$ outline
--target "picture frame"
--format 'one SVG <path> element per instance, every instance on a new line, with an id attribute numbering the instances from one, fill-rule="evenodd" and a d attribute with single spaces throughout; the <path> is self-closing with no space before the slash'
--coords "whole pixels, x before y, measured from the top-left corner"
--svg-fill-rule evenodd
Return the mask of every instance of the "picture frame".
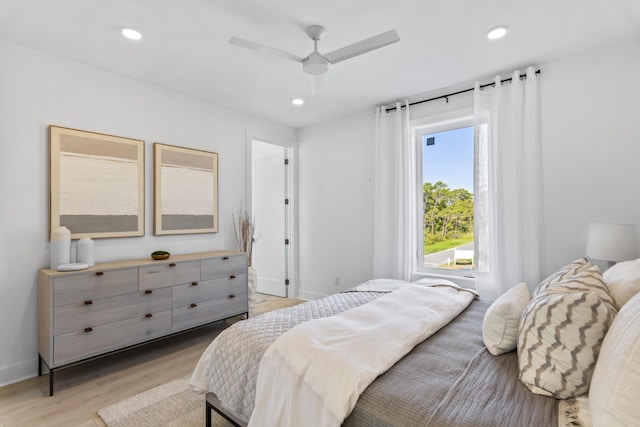
<path id="1" fill-rule="evenodd" d="M 50 125 L 49 129 L 50 191 L 50 231 L 65 226 L 71 231 L 71 239 L 92 238 L 139 237 L 145 234 L 144 222 L 145 218 L 144 177 L 144 141 L 125 137 Z"/>
<path id="2" fill-rule="evenodd" d="M 154 235 L 188 234 L 199 233 L 213 233 L 218 232 L 218 153 L 158 143 L 154 143 L 153 147 L 154 157 Z"/>

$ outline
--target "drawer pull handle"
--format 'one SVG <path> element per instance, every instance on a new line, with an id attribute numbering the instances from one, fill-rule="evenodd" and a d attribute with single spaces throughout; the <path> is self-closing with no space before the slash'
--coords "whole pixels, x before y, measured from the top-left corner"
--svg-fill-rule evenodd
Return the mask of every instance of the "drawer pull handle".
<path id="1" fill-rule="evenodd" d="M 93 304 L 92 300 L 86 300 L 88 301 L 84 301 L 85 306 L 86 305 L 90 305 Z"/>
<path id="2" fill-rule="evenodd" d="M 151 294 L 154 292 L 151 290 L 145 290 L 145 294 Z"/>
<path id="3" fill-rule="evenodd" d="M 145 318 L 149 318 L 153 317 L 153 314 L 149 313 L 145 315 Z"/>
<path id="4" fill-rule="evenodd" d="M 236 297 L 234 296 L 236 295 L 232 294 L 230 296 L 229 294 L 229 299 L 232 299 Z"/>
<path id="5" fill-rule="evenodd" d="M 193 286 L 197 286 L 198 284 L 198 282 L 192 282 L 191 285 Z"/>
<path id="6" fill-rule="evenodd" d="M 224 256 L 223 258 L 222 256 L 222 260 L 229 260 L 229 257 L 228 256 Z"/>
<path id="7" fill-rule="evenodd" d="M 189 305 L 191 306 L 189 307 L 193 308 L 197 307 L 197 304 L 195 303 L 193 303 Z"/>
<path id="8" fill-rule="evenodd" d="M 86 333 L 89 333 L 93 331 L 94 330 L 90 327 L 88 327 L 84 329 L 85 334 Z"/>
<path id="9" fill-rule="evenodd" d="M 175 263 L 171 263 L 170 262 L 169 267 L 174 267 L 177 265 Z"/>
<path id="10" fill-rule="evenodd" d="M 234 275 L 230 275 L 229 277 L 230 279 L 234 279 L 237 277 Z"/>
<path id="11" fill-rule="evenodd" d="M 104 272 L 100 271 L 99 271 L 95 273 L 97 275 L 95 276 L 100 276 L 104 275 Z"/>

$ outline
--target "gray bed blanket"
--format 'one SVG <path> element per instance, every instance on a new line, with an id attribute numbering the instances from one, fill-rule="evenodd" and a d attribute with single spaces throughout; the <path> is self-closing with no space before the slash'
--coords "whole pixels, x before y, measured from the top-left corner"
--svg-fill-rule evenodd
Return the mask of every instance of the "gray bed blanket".
<path id="1" fill-rule="evenodd" d="M 518 380 L 517 357 L 515 352 L 496 357 L 486 351 L 482 339 L 482 323 L 484 314 L 491 303 L 480 300 L 471 303 L 467 310 L 432 337 L 422 343 L 385 373 L 377 378 L 361 395 L 356 406 L 342 426 L 349 427 L 361 426 L 372 427 L 411 427 L 415 426 L 436 427 L 487 427 L 503 426 L 534 427 L 557 426 L 557 403 L 555 399 L 533 394 Z"/>
<path id="2" fill-rule="evenodd" d="M 326 317 L 354 308 L 385 295 L 378 292 L 344 292 L 291 307 L 272 311 L 235 324 L 221 333 L 206 350 L 197 365 L 191 380 L 191 385 L 198 390 L 214 393 L 224 408 L 237 418 L 247 422 L 254 408 L 257 376 L 261 358 L 269 345 L 285 332 L 298 324 L 308 320 Z"/>

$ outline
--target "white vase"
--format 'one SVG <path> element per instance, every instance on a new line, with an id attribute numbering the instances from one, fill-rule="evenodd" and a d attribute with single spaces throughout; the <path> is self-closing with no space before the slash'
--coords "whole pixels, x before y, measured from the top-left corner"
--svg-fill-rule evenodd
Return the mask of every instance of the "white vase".
<path id="1" fill-rule="evenodd" d="M 78 240 L 76 250 L 76 261 L 79 263 L 83 263 L 89 266 L 95 265 L 94 248 L 94 241 L 89 238 L 83 238 Z"/>
<path id="2" fill-rule="evenodd" d="M 257 275 L 254 267 L 250 266 L 248 268 L 248 303 L 249 317 L 253 317 L 254 315 L 255 304 L 257 288 Z"/>
<path id="3" fill-rule="evenodd" d="M 71 253 L 70 251 L 71 245 L 70 237 L 71 233 L 66 227 L 59 227 L 51 231 L 50 254 L 50 269 L 57 269 L 58 265 L 69 264 Z"/>

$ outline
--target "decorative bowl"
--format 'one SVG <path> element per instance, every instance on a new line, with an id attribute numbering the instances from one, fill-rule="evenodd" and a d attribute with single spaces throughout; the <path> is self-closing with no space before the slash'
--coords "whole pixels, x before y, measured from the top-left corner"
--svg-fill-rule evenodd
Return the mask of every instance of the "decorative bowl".
<path id="1" fill-rule="evenodd" d="M 151 253 L 151 258 L 155 260 L 164 260 L 169 258 L 170 257 L 170 253 L 165 251 L 155 251 Z"/>

